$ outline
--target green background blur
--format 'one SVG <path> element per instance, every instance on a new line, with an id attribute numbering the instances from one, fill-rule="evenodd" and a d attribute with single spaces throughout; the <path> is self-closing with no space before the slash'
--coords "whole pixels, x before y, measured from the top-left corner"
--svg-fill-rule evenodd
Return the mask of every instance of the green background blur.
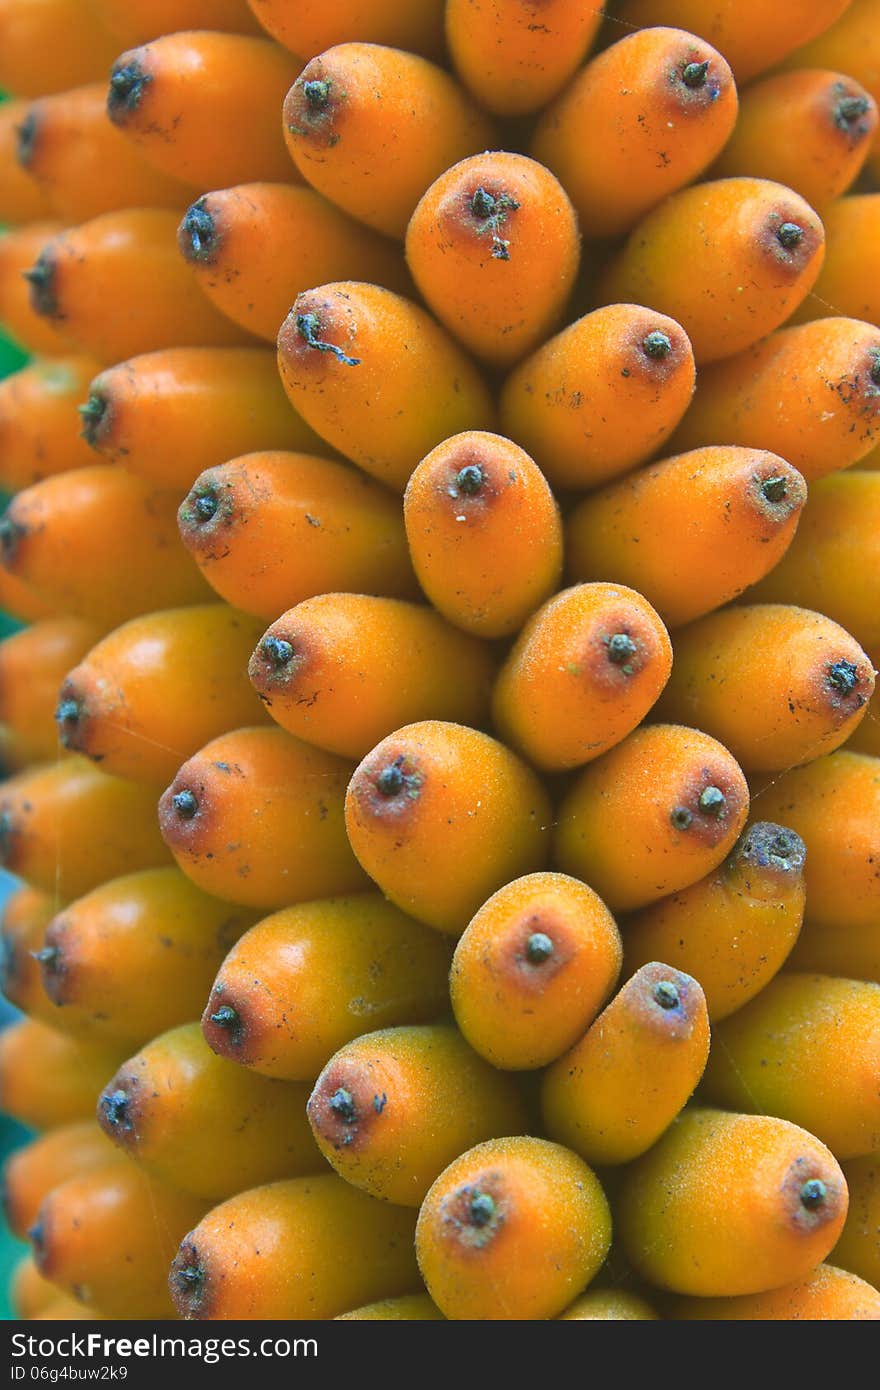
<path id="1" fill-rule="evenodd" d="M 13 1268 L 28 1248 L 13 1238 L 4 1219 L 0 1228 L 0 1319 L 8 1320 L 14 1317 L 9 1301 L 9 1282 Z M 27 1140 L 30 1132 L 4 1114 L 0 1114 L 0 1166 L 11 1152 Z M 6 336 L 0 323 L 0 381 L 27 362 L 27 355 Z M 0 912 L 8 895 L 18 884 L 18 880 L 0 869 Z M 4 1027 L 20 1015 L 0 993 L 0 1028 Z M 0 610 L 0 641 L 21 625 Z M 0 510 L 6 506 L 6 496 L 0 493 Z"/>

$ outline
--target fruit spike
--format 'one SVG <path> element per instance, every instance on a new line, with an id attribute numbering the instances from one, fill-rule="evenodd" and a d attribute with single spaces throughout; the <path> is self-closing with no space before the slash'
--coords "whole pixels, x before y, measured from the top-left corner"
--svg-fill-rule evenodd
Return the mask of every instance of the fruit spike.
<path id="1" fill-rule="evenodd" d="M 209 349 L 198 309 L 179 283 L 168 315 L 159 313 L 163 276 L 148 271 L 145 311 L 162 321 L 145 348 L 91 330 L 141 313 L 134 279 L 116 276 L 111 263 L 96 277 L 92 243 L 78 241 L 92 215 L 74 216 L 50 172 L 69 151 L 81 192 L 98 199 L 112 181 L 109 155 L 90 170 L 90 140 L 68 133 L 57 140 L 54 109 L 67 94 L 93 87 L 129 156 L 141 161 L 141 147 L 158 169 L 179 141 L 223 150 L 245 129 L 251 103 L 232 78 L 246 65 L 237 55 L 228 83 L 207 83 L 195 72 L 164 109 L 166 72 L 154 66 L 157 45 L 177 35 L 137 33 L 129 15 L 111 47 L 84 17 L 93 0 L 48 0 L 10 6 L 73 15 L 76 30 L 31 39 L 19 87 L 3 68 L 18 40 L 0 17 L 0 86 L 21 93 L 0 111 L 11 168 L 5 176 L 0 315 L 69 411 L 67 451 L 30 406 L 25 372 L 0 383 L 0 453 L 16 477 L 0 477 L 0 491 L 16 499 L 0 522 L 0 577 L 10 588 L 1 605 L 36 628 L 83 621 L 76 576 L 100 569 L 102 592 L 123 592 L 159 497 L 173 495 L 183 541 L 212 591 L 199 589 L 206 610 L 230 607 L 248 642 L 215 680 L 217 693 L 241 679 L 246 663 L 258 700 L 225 722 L 228 728 L 260 723 L 273 748 L 262 760 L 225 747 L 195 771 L 181 766 L 194 715 L 216 696 L 197 697 L 192 643 L 177 661 L 181 689 L 144 682 L 169 716 L 156 728 L 133 721 L 124 661 L 107 660 L 98 683 L 70 677 L 75 662 L 92 662 L 111 620 L 96 625 L 88 650 L 65 666 L 34 665 L 16 693 L 0 668 L 0 860 L 41 900 L 26 933 L 8 909 L 0 930 L 0 972 L 28 970 L 64 1027 L 45 1032 L 83 1054 L 70 1074 L 53 1053 L 27 1076 L 35 1095 L 45 1083 L 72 1104 L 75 1076 L 89 1072 L 82 1113 L 108 1149 L 98 1158 L 108 1171 L 143 1178 L 136 1163 L 112 1153 L 142 1131 L 142 1107 L 150 1088 L 115 1068 L 134 1049 L 126 1031 L 91 1084 L 93 1044 L 101 1046 L 117 1025 L 135 1031 L 144 998 L 180 1001 L 185 983 L 178 959 L 187 928 L 181 912 L 140 956 L 136 978 L 122 979 L 128 949 L 113 949 L 113 993 L 101 973 L 104 1000 L 71 998 L 84 969 L 76 919 L 98 883 L 121 884 L 135 857 L 137 869 L 184 879 L 191 896 L 197 873 L 232 859 L 256 822 L 256 835 L 225 878 L 205 880 L 218 914 L 205 935 L 213 953 L 192 1026 L 245 1088 L 310 1086 L 334 1047 L 349 1047 L 372 1027 L 409 1026 L 409 1018 L 384 1018 L 391 1001 L 402 1011 L 422 933 L 432 979 L 425 1019 L 445 1016 L 456 1001 L 447 962 L 490 903 L 534 878 L 594 894 L 605 916 L 590 927 L 595 1013 L 619 999 L 643 959 L 655 972 L 638 990 L 638 1006 L 657 1038 L 672 1039 L 690 1019 L 691 994 L 705 989 L 713 1033 L 712 1055 L 667 1132 L 635 1167 L 632 1157 L 602 1151 L 595 1159 L 577 1147 L 586 1140 L 583 1116 L 547 1168 L 528 1224 L 521 1222 L 550 1133 L 547 1113 L 527 1087 L 528 1120 L 542 1138 L 518 1138 L 520 1120 L 506 1122 L 490 1166 L 466 1167 L 447 1188 L 447 1205 L 438 1217 L 438 1295 L 451 1258 L 443 1243 L 462 1245 L 462 1283 L 481 1266 L 471 1304 L 438 1296 L 440 1316 L 571 1317 L 564 1303 L 595 1271 L 578 1268 L 551 1305 L 516 1305 L 517 1286 L 533 1278 L 540 1294 L 564 1264 L 564 1239 L 576 1232 L 569 1211 L 557 1242 L 546 1239 L 567 1163 L 575 1152 L 587 1162 L 612 1166 L 616 1249 L 636 1277 L 663 1290 L 662 1315 L 675 1318 L 676 1277 L 695 1280 L 717 1263 L 719 1286 L 698 1288 L 685 1319 L 719 1294 L 724 1316 L 742 1316 L 730 1272 L 778 1281 L 767 1293 L 745 1294 L 761 1317 L 833 1317 L 834 1303 L 800 1291 L 831 1274 L 859 1282 L 831 1261 L 846 1188 L 820 1148 L 849 1166 L 877 1155 L 877 1122 L 856 1064 L 876 1013 L 874 962 L 840 963 L 838 937 L 857 957 L 863 932 L 877 920 L 877 746 L 870 709 L 859 736 L 811 761 L 783 749 L 775 731 L 756 740 L 768 758 L 779 757 L 766 787 L 752 790 L 751 811 L 775 818 L 743 826 L 749 791 L 735 779 L 736 769 L 702 756 L 658 792 L 664 759 L 650 753 L 635 762 L 596 865 L 579 862 L 578 835 L 551 796 L 581 776 L 580 764 L 557 765 L 536 745 L 524 746 L 537 727 L 554 728 L 562 740 L 578 721 L 548 692 L 555 671 L 579 694 L 594 675 L 617 719 L 624 704 L 654 673 L 650 634 L 619 601 L 625 584 L 652 604 L 674 639 L 675 664 L 658 672 L 656 703 L 639 712 L 638 737 L 668 717 L 664 702 L 684 667 L 688 623 L 743 608 L 742 597 L 764 585 L 766 606 L 827 612 L 853 636 L 783 662 L 780 684 L 801 728 L 814 704 L 848 720 L 869 703 L 880 655 L 872 610 L 868 491 L 880 428 L 880 335 L 870 247 L 876 242 L 857 222 L 876 223 L 878 93 L 866 78 L 869 49 L 860 15 L 874 0 L 814 0 L 785 37 L 788 56 L 761 30 L 771 8 L 754 0 L 727 7 L 737 12 L 727 43 L 710 48 L 711 26 L 698 36 L 661 28 L 676 21 L 659 0 L 625 0 L 618 6 L 618 44 L 579 48 L 574 21 L 551 6 L 526 35 L 513 20 L 521 0 L 472 0 L 291 5 L 286 0 L 179 0 L 180 30 L 195 31 L 212 9 L 218 34 L 228 13 L 260 9 L 234 43 L 284 56 L 295 161 L 262 173 L 262 155 L 272 141 L 282 150 L 281 91 L 271 101 L 266 134 L 246 141 L 241 174 L 204 177 L 196 161 L 173 171 L 177 193 L 168 206 L 172 259 L 223 318 Z M 349 1313 L 369 1297 L 387 1296 L 389 1316 L 399 1290 L 349 1287 L 370 1245 L 409 1262 L 400 1266 L 400 1289 L 422 1288 L 413 1260 L 411 1192 L 363 1205 L 354 1185 L 325 1173 L 253 1207 L 255 1242 L 237 1204 L 229 1218 L 202 1225 L 201 1205 L 162 1227 L 160 1284 L 184 1318 L 311 1316 L 312 1307 L 288 1306 L 302 1282 L 301 1264 L 308 1259 L 307 1299 L 321 1286 L 320 1317 Z M 457 1017 L 458 1032 L 477 1053 L 480 1031 L 496 1005 L 497 1049 L 511 1043 L 520 996 L 541 1043 L 552 1038 L 588 937 L 580 897 L 569 916 L 544 898 L 512 911 L 501 969 L 483 938 L 478 962 L 495 973 L 472 991 L 472 1036 Z M 763 168 L 722 168 L 744 127 L 751 90 L 808 64 L 822 83 L 822 129 L 843 184 L 831 198 L 832 175 L 807 159 L 808 125 L 787 101 L 777 110 L 794 131 L 788 177 Z M 132 540 L 112 550 L 122 529 L 103 505 L 93 523 L 62 530 L 49 518 L 22 510 L 21 493 L 89 460 L 83 441 L 101 454 L 102 472 L 149 482 Z M 351 837 L 362 836 L 365 872 L 328 878 L 297 899 L 300 877 L 332 860 L 322 845 L 294 863 L 298 831 L 280 854 L 277 886 L 253 892 L 263 848 L 280 845 L 298 806 L 275 818 L 274 805 L 305 777 L 290 747 L 318 760 L 303 825 L 341 820 L 344 788 Z M 499 674 L 544 605 L 558 605 L 565 587 L 587 589 L 601 579 L 618 603 L 578 642 L 547 641 L 547 666 L 537 676 L 525 658 L 507 706 Z M 413 1101 L 387 1076 L 331 1076 L 321 1099 L 337 1144 L 364 1163 L 366 1131 L 395 1124 Z M 438 619 L 486 657 L 474 680 L 443 641 L 413 629 L 394 645 L 351 604 L 341 615 L 358 635 L 356 661 L 339 636 L 325 640 L 317 602 L 353 596 Z M 646 246 L 657 244 L 651 199 L 710 198 L 713 189 L 730 189 L 729 201 L 705 217 L 695 201 L 645 273 L 631 282 L 602 279 L 608 249 L 638 241 L 644 217 Z M 436 745 L 409 744 L 383 691 L 410 691 L 419 675 L 420 725 L 443 721 L 445 670 L 459 687 L 486 686 L 485 710 L 449 723 Z M 608 58 L 672 33 L 674 47 L 664 50 L 655 104 L 636 89 L 646 64 L 632 65 L 631 80 L 608 82 L 567 132 L 563 107 L 583 78 L 599 82 Z M 644 873 L 646 895 L 674 856 L 686 865 L 739 826 L 740 840 L 697 882 L 632 907 L 627 887 Z M 792 1136 L 785 1210 L 754 1250 L 758 1212 L 775 1196 L 756 1178 L 760 1165 L 740 1163 L 742 1153 L 782 1153 L 785 1126 L 804 1126 Z M 490 808 L 500 774 L 484 768 L 479 749 L 450 774 L 460 729 L 486 730 L 525 761 L 496 810 Z M 6 711 L 14 699 L 43 722 L 40 762 L 120 799 L 46 802 L 29 727 Z M 602 1136 L 612 1130 L 617 1100 L 631 1110 L 643 1075 L 646 1086 L 665 1081 L 673 1068 L 643 1063 L 631 1083 L 597 1087 L 597 1070 L 584 1068 Z M 436 1080 L 424 1085 L 422 1144 L 468 1103 L 464 1058 L 450 1068 L 448 1102 Z M 371 92 L 378 98 L 365 131 L 359 114 L 358 64 L 339 70 L 336 49 L 379 49 L 407 58 L 383 69 Z M 32 1242 L 33 1264 L 55 1285 L 55 1249 L 67 1224 L 35 1204 L 20 1227 Z M 554 1056 L 486 1056 L 494 1079 L 575 1065 L 560 1044 Z M 426 55 L 450 91 L 406 143 Z M 462 168 L 455 188 L 453 233 L 441 228 L 440 202 L 426 203 L 421 240 L 411 233 L 418 199 Z M 426 308 L 464 354 L 448 365 L 436 334 L 421 347 L 421 326 L 385 303 L 403 295 L 421 315 Z M 540 843 L 499 869 L 497 887 L 481 882 L 478 863 L 540 824 Z M 130 1257 L 131 1216 L 114 1217 L 118 1283 L 147 1282 L 141 1257 Z M 788 1265 L 775 1271 L 770 1241 L 815 1239 L 805 1276 L 791 1285 Z M 56 599 L 29 570 L 44 539 L 52 540 L 69 588 Z M 337 183 L 320 180 L 361 147 L 365 166 L 364 195 L 348 205 L 347 172 Z M 538 74 L 520 60 L 555 43 L 572 59 L 554 92 L 546 84 L 551 55 Z M 130 784 L 113 759 L 131 757 L 133 770 L 147 749 L 162 750 L 174 766 Z M 86 1271 L 71 1269 L 57 1285 L 123 1318 L 131 1309 L 105 1306 Z M 812 1036 L 790 1051 L 772 1011 L 789 1000 L 801 1031 L 809 1011 Z M 138 1199 L 151 1237 L 156 1233 L 163 1175 L 151 1169 Z M 470 102 L 501 119 L 496 128 L 471 121 L 471 135 L 452 145 L 444 138 Z M 418 1163 L 404 1159 L 412 1135 L 402 1126 L 390 1149 L 389 1170 L 411 1184 Z M 588 848 L 608 823 L 614 783 L 599 796 L 580 838 Z M 139 587 L 159 604 L 160 576 L 180 554 L 174 513 L 154 582 Z M 470 47 L 488 14 L 508 16 L 489 51 L 474 60 Z M 147 268 L 156 249 L 145 220 L 131 230 L 136 265 Z M 237 977 L 228 963 L 257 920 L 264 933 L 263 959 L 243 949 Z M 95 0 L 95 7 L 171 13 L 167 0 Z M 749 931 L 732 918 L 712 924 L 722 896 L 749 905 Z M 373 560 L 396 542 L 396 573 L 376 579 L 356 545 Z M 796 954 L 810 931 L 824 934 L 827 953 L 819 967 Z M 726 718 L 741 704 L 715 666 L 711 687 Z M 119 859 L 103 854 L 143 814 L 145 829 Z M 736 1187 L 737 1201 L 702 1205 L 711 1178 Z M 282 1047 L 303 1049 L 303 1031 L 313 1030 L 304 1063 L 298 1050 L 294 1078 L 282 1074 Z M 313 916 L 327 930 L 323 959 L 312 948 L 302 921 Z M 283 971 L 269 969 L 269 944 L 281 954 L 278 917 L 289 914 Z M 736 1044 L 751 1012 L 767 1009 L 752 1048 Z M 700 238 L 709 238 L 702 307 L 685 292 L 700 280 Z M 746 185 L 778 178 L 788 195 L 754 199 Z M 596 721 L 585 723 L 597 778 L 605 755 Z M 73 517 L 82 474 L 64 479 L 63 513 Z M 87 1165 L 71 1141 L 66 1156 L 80 1163 L 52 1187 L 60 1193 Z M 515 720 L 531 696 L 545 700 L 525 733 Z M 306 201 L 322 204 L 327 220 L 297 228 Z M 600 896 L 591 884 L 623 848 L 622 861 Z M 359 951 L 356 978 L 338 933 L 345 924 Z M 753 750 L 734 752 L 751 781 L 762 774 Z M 102 1256 L 100 1221 L 75 1238 Z M 198 1125 L 204 1095 L 195 1090 L 180 1112 Z M 15 1084 L 7 1086 L 0 1041 L 0 1093 L 15 1116 Z M 190 1166 L 214 1173 L 227 1145 L 209 1145 L 208 1161 Z M 532 1167 L 529 1182 L 517 1186 L 511 1148 Z M 434 32 L 415 39 L 416 12 L 433 12 Z M 294 554 L 300 570 L 266 577 L 279 558 Z M 639 825 L 639 795 L 646 781 L 653 822 Z M 808 559 L 815 586 L 808 593 L 792 582 Z M 472 869 L 475 885 L 470 897 L 446 901 Z M 508 1271 L 503 1253 L 514 1234 L 526 1240 Z M 165 786 L 162 844 L 155 823 L 156 790 Z M 861 578 L 869 594 L 838 611 L 836 595 L 859 592 Z M 808 664 L 811 687 L 802 700 L 790 688 Z M 812 500 L 790 554 L 786 554 L 807 490 Z M 614 507 L 614 536 L 604 555 L 597 543 Z M 387 867 L 421 843 L 398 880 Z M 342 34 L 339 12 L 371 13 Z M 213 92 L 207 123 L 199 135 L 198 102 Z M 561 869 L 562 833 L 569 833 L 570 875 Z M 854 1316 L 878 1316 L 868 1290 Z M 304 1000 L 320 990 L 315 1022 L 307 1020 Z M 628 112 L 636 122 L 632 149 L 623 148 Z M 820 529 L 831 524 L 839 541 L 833 556 Z M 749 237 L 724 239 L 748 215 Z M 447 833 L 464 828 L 448 850 L 434 853 Z M 583 1195 L 589 1174 L 573 1171 L 573 1189 Z M 498 159 L 523 161 L 522 182 Z M 374 1222 L 376 1239 L 361 1239 L 359 1221 Z M 726 149 L 740 89 L 740 126 Z M 277 374 L 277 328 L 288 316 Z M 340 763 L 325 770 L 322 738 Z M 653 1199 L 641 1208 L 644 1181 L 656 1184 Z M 76 386 L 57 386 L 75 361 Z M 247 509 L 271 494 L 275 511 Z M 719 942 L 733 958 L 723 980 Z M 602 1019 L 600 1048 L 608 1053 L 609 1021 Z M 734 646 L 729 632 L 719 646 L 719 663 Z M 249 790 L 240 817 L 232 791 Z M 504 814 L 508 803 L 523 809 L 522 823 Z M 325 1191 L 315 1217 L 307 1217 L 313 1195 Z M 828 256 L 817 280 L 824 225 Z M 845 511 L 844 481 L 853 479 L 853 499 Z M 350 551 L 359 567 L 352 573 L 339 562 Z M 606 931 L 598 981 L 596 940 Z M 468 385 L 471 359 L 485 380 Z M 680 593 L 669 574 L 688 568 Z M 284 723 L 287 701 L 303 722 Z M 323 565 L 321 546 L 334 549 L 333 566 Z M 551 1244 L 555 1269 L 539 1268 Z M 699 501 L 712 479 L 712 508 Z M 117 192 L 136 206 L 131 183 Z M 730 444 L 704 446 L 703 438 L 729 438 Z M 590 160 L 584 160 L 584 131 L 590 130 Z M 278 1202 L 289 1205 L 289 1219 L 278 1220 Z M 254 83 L 254 105 L 269 83 Z"/>

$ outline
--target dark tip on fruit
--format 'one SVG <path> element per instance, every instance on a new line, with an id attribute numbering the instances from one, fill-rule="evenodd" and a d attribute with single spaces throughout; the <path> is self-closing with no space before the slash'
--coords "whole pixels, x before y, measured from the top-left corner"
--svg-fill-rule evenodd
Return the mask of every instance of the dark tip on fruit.
<path id="1" fill-rule="evenodd" d="M 315 112 L 325 111 L 329 104 L 331 88 L 331 83 L 325 79 L 313 79 L 302 83 L 303 94 L 310 109 Z"/>
<path id="2" fill-rule="evenodd" d="M 81 706 L 78 701 L 72 698 L 65 698 L 59 702 L 55 712 L 55 718 L 60 730 L 60 735 L 63 742 L 65 737 L 78 722 L 83 712 Z"/>
<path id="3" fill-rule="evenodd" d="M 185 789 L 178 792 L 171 798 L 174 809 L 179 817 L 186 820 L 193 819 L 199 810 L 199 803 L 197 798 L 191 790 Z"/>
<path id="4" fill-rule="evenodd" d="M 214 1013 L 210 1015 L 210 1021 L 225 1030 L 232 1031 L 237 1028 L 240 1023 L 240 1019 L 239 1015 L 235 1009 L 228 1005 L 223 1005 Z"/>
<path id="5" fill-rule="evenodd" d="M 792 853 L 796 847 L 795 841 L 800 839 L 787 831 L 781 831 L 774 836 L 769 847 L 771 853 L 778 858 L 788 858 Z"/>
<path id="6" fill-rule="evenodd" d="M 7 811 L 3 811 L 0 815 L 0 864 L 5 864 L 8 860 L 11 852 L 14 829 L 12 819 Z"/>
<path id="7" fill-rule="evenodd" d="M 130 1104 L 130 1096 L 120 1088 L 102 1094 L 99 1101 L 100 1110 L 104 1121 L 114 1130 L 124 1132 L 132 1131 L 134 1127 L 129 1108 Z"/>
<path id="8" fill-rule="evenodd" d="M 492 247 L 491 255 L 494 259 L 508 261 L 510 258 L 509 241 L 498 234 L 509 212 L 517 210 L 521 205 L 507 193 L 493 194 L 481 185 L 472 193 L 469 204 L 472 215 L 483 224 L 478 230 L 481 234 L 487 232 L 491 233 Z"/>
<path id="9" fill-rule="evenodd" d="M 153 78 L 144 70 L 139 61 L 135 59 L 113 68 L 110 79 L 107 106 L 111 118 L 126 113 L 135 111 L 139 105 L 147 86 Z"/>
<path id="10" fill-rule="evenodd" d="M 834 119 L 838 127 L 850 133 L 849 128 L 852 123 L 857 121 L 868 112 L 870 105 L 869 99 L 865 96 L 848 96 L 840 99 L 834 109 Z"/>
<path id="11" fill-rule="evenodd" d="M 7 994 L 18 974 L 19 968 L 18 954 L 14 943 L 6 936 L 0 936 L 0 993 Z M 0 1195 L 0 1208 L 2 1208 L 2 1195 Z"/>
<path id="12" fill-rule="evenodd" d="M 688 829 L 692 822 L 692 814 L 686 806 L 678 806 L 673 809 L 670 815 L 671 820 L 676 829 L 683 830 Z"/>
<path id="13" fill-rule="evenodd" d="M 33 311 L 42 317 L 55 317 L 58 313 L 58 307 L 55 284 L 56 268 L 55 259 L 49 250 L 43 250 L 34 265 L 22 273 L 30 288 L 29 299 Z"/>
<path id="14" fill-rule="evenodd" d="M 814 1178 L 808 1180 L 802 1185 L 799 1195 L 801 1203 L 805 1209 L 812 1212 L 818 1210 L 825 1202 L 828 1194 L 826 1184 L 819 1179 Z"/>
<path id="15" fill-rule="evenodd" d="M 276 669 L 280 669 L 288 664 L 292 660 L 294 653 L 293 645 L 288 641 L 270 634 L 262 640 L 260 647 L 263 654 L 271 665 Z"/>
<path id="16" fill-rule="evenodd" d="M 872 355 L 872 360 L 869 372 L 871 380 L 875 385 L 880 386 L 880 351 L 874 351 Z"/>
<path id="17" fill-rule="evenodd" d="M 495 197 L 481 186 L 474 193 L 470 201 L 471 210 L 476 217 L 483 219 L 491 217 L 496 211 L 497 206 Z"/>
<path id="18" fill-rule="evenodd" d="M 19 542 L 26 533 L 26 529 L 9 516 L 5 515 L 0 520 L 0 558 L 4 564 L 8 565 L 13 561 Z"/>
<path id="19" fill-rule="evenodd" d="M 801 837 L 792 831 L 782 830 L 773 835 L 767 847 L 767 853 L 769 858 L 786 869 L 802 867 L 806 853 L 806 847 Z"/>
<path id="20" fill-rule="evenodd" d="M 617 633 L 608 638 L 606 646 L 608 659 L 614 664 L 622 666 L 636 654 L 637 648 L 635 643 L 626 633 Z"/>
<path id="21" fill-rule="evenodd" d="M 59 962 L 61 953 L 58 946 L 48 945 L 30 953 L 33 959 L 39 963 L 47 972 L 52 973 L 56 968 Z"/>
<path id="22" fill-rule="evenodd" d="M 642 348 L 646 355 L 653 359 L 662 359 L 668 356 L 672 349 L 672 343 L 668 335 L 659 330 L 655 330 L 648 334 L 642 341 Z"/>
<path id="23" fill-rule="evenodd" d="M 652 991 L 652 996 L 655 1002 L 663 1009 L 669 1010 L 679 1007 L 681 1001 L 678 989 L 672 981 L 662 980 L 656 983 Z"/>
<path id="24" fill-rule="evenodd" d="M 207 1273 L 200 1261 L 197 1247 L 186 1240 L 181 1246 L 172 1263 L 169 1278 L 169 1287 L 177 1308 L 186 1315 L 194 1311 L 203 1309 L 208 1279 Z"/>
<path id="25" fill-rule="evenodd" d="M 726 806 L 726 799 L 724 793 L 717 787 L 710 785 L 705 788 L 700 795 L 698 804 L 704 814 L 717 817 L 722 814 Z"/>
<path id="26" fill-rule="evenodd" d="M 484 1227 L 490 1223 L 496 1214 L 496 1204 L 491 1194 L 481 1191 L 477 1191 L 471 1197 L 468 1207 L 468 1220 L 473 1226 Z"/>
<path id="27" fill-rule="evenodd" d="M 504 191 L 496 195 L 492 193 L 481 185 L 475 190 L 470 200 L 470 207 L 474 216 L 481 220 L 493 220 L 499 223 L 508 211 L 518 210 L 520 206 L 519 202 Z"/>
<path id="28" fill-rule="evenodd" d="M 470 496 L 476 495 L 481 489 L 486 479 L 483 470 L 479 465 L 471 464 L 462 468 L 456 476 L 455 484 L 457 491 Z"/>
<path id="29" fill-rule="evenodd" d="M 36 146 L 39 125 L 36 112 L 32 110 L 27 113 L 21 124 L 15 127 L 16 142 L 15 154 L 18 164 L 27 169 L 32 161 Z"/>
<path id="30" fill-rule="evenodd" d="M 777 503 L 785 499 L 787 492 L 787 479 L 782 476 L 775 476 L 765 479 L 761 484 L 761 492 L 767 501 L 773 503 Z"/>
<path id="31" fill-rule="evenodd" d="M 552 956 L 554 951 L 554 945 L 552 940 L 546 933 L 540 932 L 532 933 L 526 943 L 525 954 L 528 961 L 533 964 L 542 964 Z"/>
<path id="32" fill-rule="evenodd" d="M 78 406 L 77 410 L 83 423 L 81 435 L 91 447 L 95 445 L 101 425 L 105 418 L 108 406 L 106 399 L 96 392 L 92 392 L 85 403 Z"/>
<path id="33" fill-rule="evenodd" d="M 220 501 L 217 489 L 209 485 L 199 490 L 198 494 L 192 499 L 191 508 L 194 521 L 199 524 L 205 523 L 213 519 L 218 510 Z"/>
<path id="34" fill-rule="evenodd" d="M 381 754 L 365 765 L 363 774 L 365 790 L 370 798 L 372 814 L 384 814 L 383 808 L 387 805 L 389 813 L 397 815 L 408 809 L 410 803 L 418 799 L 424 778 L 418 767 L 412 764 L 403 752 L 394 757 L 388 757 L 387 761 L 380 761 Z"/>
<path id="35" fill-rule="evenodd" d="M 352 1124 L 357 1121 L 357 1112 L 353 1097 L 347 1089 L 340 1087 L 329 1098 L 327 1103 L 330 1109 L 343 1123 Z"/>
<path id="36" fill-rule="evenodd" d="M 235 525 L 235 495 L 234 488 L 216 481 L 210 469 L 196 481 L 178 508 L 178 524 L 183 543 L 196 552 L 203 548 L 208 554 L 217 529 L 224 524 Z"/>
<path id="37" fill-rule="evenodd" d="M 785 872 L 801 871 L 806 857 L 806 847 L 802 839 L 795 831 L 772 822 L 757 822 L 742 834 L 730 856 L 731 865 L 742 859 L 761 869 L 771 868 Z"/>
<path id="38" fill-rule="evenodd" d="M 45 1223 L 38 1219 L 27 1231 L 27 1237 L 33 1248 L 34 1255 L 39 1265 L 40 1260 L 46 1255 L 46 1234 Z"/>
<path id="39" fill-rule="evenodd" d="M 298 331 L 309 347 L 334 354 L 341 362 L 347 365 L 360 365 L 361 359 L 352 358 L 336 345 L 320 339 L 317 335 L 320 330 L 319 320 L 314 313 L 297 314 L 295 322 Z"/>
<path id="40" fill-rule="evenodd" d="M 804 231 L 802 227 L 797 224 L 790 222 L 785 222 L 781 224 L 776 233 L 777 240 L 787 249 L 792 249 L 800 244 L 804 235 Z"/>
<path id="41" fill-rule="evenodd" d="M 685 65 L 682 71 L 682 80 L 686 86 L 695 89 L 705 85 L 709 64 L 709 60 L 701 62 L 691 62 Z"/>
<path id="42" fill-rule="evenodd" d="M 188 208 L 181 222 L 181 247 L 186 260 L 206 262 L 211 260 L 217 248 L 217 231 L 213 216 L 206 207 L 204 198 L 200 198 Z"/>
<path id="43" fill-rule="evenodd" d="M 382 795 L 389 798 L 398 795 L 405 785 L 405 776 L 399 759 L 383 767 L 379 772 L 376 779 L 376 787 Z"/>
<path id="44" fill-rule="evenodd" d="M 859 682 L 858 667 L 853 663 L 842 659 L 828 666 L 828 684 L 836 691 L 844 695 L 849 695 L 855 690 Z"/>
<path id="45" fill-rule="evenodd" d="M 205 1278 L 204 1271 L 198 1266 L 181 1266 L 175 1270 L 174 1278 L 183 1292 L 191 1293 L 202 1286 Z"/>
<path id="46" fill-rule="evenodd" d="M 40 968 L 43 987 L 48 997 L 57 1005 L 65 1004 L 65 979 L 67 972 L 67 964 L 62 947 L 55 943 L 47 940 L 43 947 L 30 953 Z"/>
<path id="47" fill-rule="evenodd" d="M 213 1012 L 206 1011 L 208 1022 L 220 1031 L 223 1041 L 217 1039 L 211 1040 L 206 1032 L 206 1037 L 211 1047 L 221 1055 L 225 1054 L 227 1043 L 239 1048 L 245 1039 L 245 1027 L 241 1016 L 237 1009 L 228 1004 L 222 1004 Z"/>

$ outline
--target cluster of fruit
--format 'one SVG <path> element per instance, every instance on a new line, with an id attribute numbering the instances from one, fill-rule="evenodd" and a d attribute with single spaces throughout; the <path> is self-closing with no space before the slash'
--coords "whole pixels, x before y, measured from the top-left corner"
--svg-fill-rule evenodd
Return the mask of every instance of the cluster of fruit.
<path id="1" fill-rule="evenodd" d="M 0 791 L 0 851 L 19 882 L 2 920 L 4 992 L 24 1015 L 0 1037 L 0 1104 L 37 1133 L 5 1166 L 8 1225 L 32 1244 L 14 1283 L 21 1318 L 384 1319 L 880 1319 L 880 721 L 872 697 L 880 650 L 880 146 L 880 0 L 621 0 L 608 9 L 554 0 L 0 0 L 0 219 L 0 318 L 32 358 L 0 386 L 1 603 L 23 626 L 0 645 L 0 718 L 9 773 Z"/>

